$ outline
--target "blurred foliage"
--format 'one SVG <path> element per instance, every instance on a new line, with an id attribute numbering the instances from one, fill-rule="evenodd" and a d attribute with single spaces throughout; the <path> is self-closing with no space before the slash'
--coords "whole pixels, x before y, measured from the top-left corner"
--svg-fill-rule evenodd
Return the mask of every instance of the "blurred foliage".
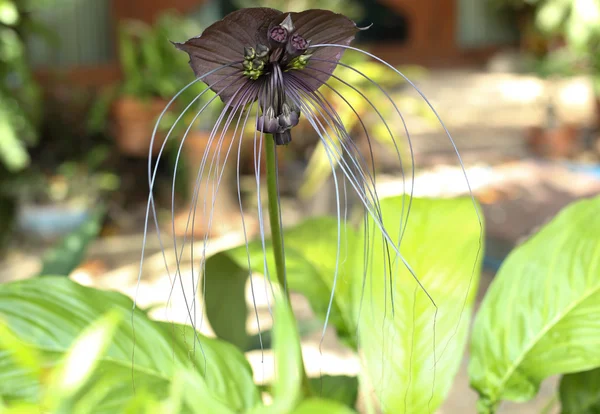
<path id="1" fill-rule="evenodd" d="M 102 131 L 106 127 L 109 111 L 114 100 L 121 96 L 133 97 L 142 101 L 157 99 L 168 101 L 196 78 L 188 63 L 189 59 L 186 54 L 176 49 L 171 42 L 182 42 L 201 33 L 202 29 L 195 20 L 180 15 L 174 12 L 165 12 L 159 16 L 154 26 L 134 19 L 121 22 L 118 33 L 119 60 L 123 77 L 121 83 L 101 96 L 90 115 L 89 124 L 93 131 Z M 181 112 L 206 89 L 206 85 L 200 81 L 190 86 L 180 95 L 164 118 L 160 126 L 163 130 L 171 127 Z M 222 106 L 213 104 L 208 106 L 203 117 L 199 117 L 197 121 L 200 127 L 212 127 L 215 118 L 209 115 L 221 110 Z M 209 90 L 195 101 L 193 108 L 200 108 L 216 95 Z M 189 111 L 179 124 L 180 128 L 189 125 L 196 111 Z"/>
<path id="2" fill-rule="evenodd" d="M 354 20 L 358 20 L 363 14 L 363 7 L 360 1 L 356 0 L 330 0 L 328 1 L 320 0 L 262 0 L 259 6 L 272 8 L 286 12 L 299 12 L 311 9 L 325 9 L 340 13 Z M 234 0 L 233 2 L 238 8 L 257 7 L 256 1 L 250 0 Z"/>
<path id="3" fill-rule="evenodd" d="M 45 34 L 43 28 L 32 13 L 36 8 L 43 7 L 45 2 L 4 0 L 0 0 L 0 137 L 0 159 L 5 168 L 10 172 L 15 172 L 24 169 L 30 162 L 27 147 L 35 144 L 37 140 L 37 128 L 41 113 L 41 94 L 38 86 L 33 77 L 32 71 L 27 60 L 26 43 L 31 37 Z"/>
<path id="4" fill-rule="evenodd" d="M 337 402 L 322 400 L 301 401 L 301 369 L 300 344 L 291 310 L 282 295 L 276 295 L 274 334 L 274 347 L 278 380 L 272 390 L 273 403 L 267 407 L 262 404 L 258 389 L 253 383 L 251 369 L 241 352 L 225 342 L 204 337 L 186 326 L 152 321 L 139 309 L 132 311 L 132 301 L 121 294 L 83 287 L 65 278 L 46 277 L 0 285 L 0 410 L 4 413 L 34 413 L 42 411 L 49 413 L 215 413 L 304 413 L 343 414 L 354 412 Z"/>
<path id="5" fill-rule="evenodd" d="M 89 245 L 99 234 L 102 226 L 102 222 L 105 215 L 105 211 L 102 207 L 98 207 L 94 213 L 82 224 L 76 230 L 64 237 L 62 241 L 44 254 L 42 261 L 42 269 L 39 275 L 60 275 L 67 276 L 80 265 L 83 259 Z"/>
<path id="6" fill-rule="evenodd" d="M 40 89 L 34 78 L 31 66 L 28 61 L 27 44 L 32 38 L 41 38 L 54 47 L 58 42 L 53 32 L 38 19 L 37 12 L 50 7 L 60 7 L 78 0 L 0 0 L 0 137 L 0 164 L 10 173 L 21 171 L 29 165 L 30 159 L 27 148 L 36 145 L 39 134 L 39 125 L 42 115 L 42 98 Z"/>
<path id="7" fill-rule="evenodd" d="M 110 157 L 110 148 L 99 145 L 89 151 L 82 160 L 61 162 L 54 171 L 50 172 L 44 170 L 38 166 L 32 167 L 14 177 L 10 181 L 0 182 L 0 193 L 23 202 L 37 204 L 58 203 L 87 208 L 96 206 L 103 196 L 118 189 L 120 185 L 120 177 L 103 166 Z"/>
<path id="8" fill-rule="evenodd" d="M 310 380 L 313 390 L 317 391 L 322 396 L 326 396 L 328 399 L 337 401 L 347 407 L 354 407 L 357 402 L 359 390 L 359 382 L 357 377 L 341 375 L 336 376 L 328 375 L 323 375 L 318 378 L 311 378 Z"/>
<path id="9" fill-rule="evenodd" d="M 536 5 L 545 0 L 488 0 L 491 4 L 497 7 L 503 8 L 507 8 L 518 9 L 516 10 L 527 8 Z"/>
<path id="10" fill-rule="evenodd" d="M 600 1 L 596 0 L 491 0 L 496 6 L 526 11 L 525 20 L 535 28 L 537 34 L 543 36 L 546 40 L 546 49 L 535 66 L 541 75 L 545 76 L 554 75 L 570 75 L 574 73 L 590 73 L 593 77 L 596 93 L 600 95 Z"/>
<path id="11" fill-rule="evenodd" d="M 338 65 L 334 73 L 339 80 L 331 78 L 327 84 L 319 89 L 325 100 L 331 104 L 335 110 L 340 123 L 357 146 L 361 141 L 383 146 L 392 153 L 400 152 L 405 168 L 410 168 L 409 157 L 403 141 L 406 137 L 402 119 L 397 115 L 396 106 L 403 115 L 414 115 L 428 121 L 436 119 L 424 100 L 405 93 L 409 85 L 405 80 L 378 62 L 374 61 L 365 54 L 348 51 L 343 55 L 341 63 L 350 67 Z M 332 164 L 337 165 L 341 156 L 349 150 L 342 150 L 342 144 L 338 139 L 338 134 L 331 131 L 332 125 L 326 125 L 325 134 L 327 146 L 319 139 L 308 162 L 303 183 L 299 191 L 300 198 L 309 198 L 317 192 L 332 174 Z M 405 66 L 396 68 L 414 81 L 426 75 L 426 69 L 418 66 Z M 365 161 L 363 167 L 370 170 L 375 167 L 370 164 L 370 154 L 362 152 Z M 354 148 L 352 144 L 344 143 L 345 148 Z M 382 91 L 390 95 L 391 102 Z"/>
<path id="12" fill-rule="evenodd" d="M 600 412 L 600 367 L 595 369 L 587 371 L 564 375 L 560 381 L 559 392 L 562 411 L 561 414 L 592 414 Z"/>
<path id="13" fill-rule="evenodd" d="M 78 0 L 0 0 L 0 205 L 0 240 L 10 239 L 20 201 L 40 202 L 69 200 L 81 204 L 87 195 L 94 195 L 87 203 L 95 203 L 98 194 L 109 188 L 113 189 L 119 184 L 115 177 L 98 170 L 95 158 L 107 159 L 107 154 L 101 154 L 105 148 L 89 148 L 72 119 L 79 114 L 70 106 L 64 106 L 52 101 L 51 94 L 43 94 L 30 65 L 28 45 L 30 41 L 41 38 L 50 47 L 58 47 L 58 40 L 53 31 L 41 23 L 40 13 L 48 8 L 71 5 Z M 71 155 L 78 151 L 85 154 L 84 160 L 88 165 L 78 165 L 73 161 L 65 162 L 67 154 Z M 57 170 L 55 164 L 61 165 Z"/>

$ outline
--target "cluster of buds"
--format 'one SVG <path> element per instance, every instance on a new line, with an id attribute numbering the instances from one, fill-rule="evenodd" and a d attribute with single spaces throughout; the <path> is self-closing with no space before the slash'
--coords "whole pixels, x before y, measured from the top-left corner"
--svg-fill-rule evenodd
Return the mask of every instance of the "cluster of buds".
<path id="1" fill-rule="evenodd" d="M 268 61 L 269 53 L 269 47 L 259 44 L 255 49 L 251 47 L 246 47 L 244 50 L 244 60 L 242 64 L 244 69 L 243 73 L 251 79 L 255 80 L 259 78 L 264 72 L 265 65 Z"/>
<path id="2" fill-rule="evenodd" d="M 294 106 L 283 102 L 280 114 L 276 114 L 274 107 L 268 107 L 261 116 L 257 119 L 257 130 L 267 133 L 273 134 L 278 145 L 283 145 L 288 144 L 291 140 L 291 135 L 288 131 L 299 123 L 300 110 Z"/>
<path id="3" fill-rule="evenodd" d="M 310 55 L 306 54 L 310 42 L 297 33 L 293 33 L 295 29 L 289 13 L 281 24 L 274 26 L 269 29 L 268 36 L 270 44 L 274 51 L 270 60 L 273 61 L 280 61 L 286 70 L 292 68 L 288 65 L 302 55 L 306 57 L 303 60 L 304 66 L 296 62 L 294 69 L 304 67 L 308 61 Z"/>
<path id="4" fill-rule="evenodd" d="M 268 72 L 267 65 L 271 63 L 280 65 L 284 71 L 304 69 L 307 65 L 312 54 L 307 53 L 310 42 L 297 33 L 293 33 L 295 30 L 289 13 L 282 23 L 271 27 L 268 32 L 268 38 L 269 46 L 258 44 L 256 48 L 248 47 L 244 48 L 243 74 L 253 80 L 257 79 L 262 75 Z"/>
<path id="5" fill-rule="evenodd" d="M 299 70 L 304 69 L 307 65 L 309 60 L 312 55 L 312 54 L 305 53 L 305 54 L 298 56 L 294 57 L 287 65 L 286 67 L 286 71 L 293 70 Z"/>

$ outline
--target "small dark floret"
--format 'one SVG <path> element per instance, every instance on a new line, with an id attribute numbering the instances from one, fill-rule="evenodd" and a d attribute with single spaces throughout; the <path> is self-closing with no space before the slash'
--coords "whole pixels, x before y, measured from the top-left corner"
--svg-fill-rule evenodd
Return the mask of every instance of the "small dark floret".
<path id="1" fill-rule="evenodd" d="M 279 123 L 279 119 L 275 115 L 273 107 L 269 107 L 266 111 L 263 112 L 263 115 L 258 118 L 257 125 L 257 130 L 265 133 L 269 133 L 274 134 L 282 131 Z"/>
<path id="2" fill-rule="evenodd" d="M 290 130 L 286 130 L 285 132 L 281 133 L 274 134 L 274 137 L 276 145 L 286 145 L 290 143 L 292 139 Z"/>
<path id="3" fill-rule="evenodd" d="M 287 30 L 280 25 L 274 27 L 270 30 L 269 37 L 269 38 L 271 42 L 274 46 L 278 46 L 283 44 L 287 41 L 288 35 L 288 34 Z"/>
<path id="4" fill-rule="evenodd" d="M 286 50 L 288 54 L 293 57 L 299 56 L 304 54 L 307 50 L 309 45 L 308 41 L 298 34 L 295 34 L 291 36 L 290 40 L 287 45 Z"/>
<path id="5" fill-rule="evenodd" d="M 286 102 L 282 106 L 282 112 L 278 118 L 280 127 L 284 129 L 290 129 L 295 126 L 299 123 L 299 112 L 290 108 L 290 107 Z"/>

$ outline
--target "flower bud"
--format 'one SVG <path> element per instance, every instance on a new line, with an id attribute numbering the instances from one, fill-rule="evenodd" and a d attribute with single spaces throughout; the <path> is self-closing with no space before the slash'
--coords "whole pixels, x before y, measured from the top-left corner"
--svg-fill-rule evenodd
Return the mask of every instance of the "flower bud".
<path id="1" fill-rule="evenodd" d="M 255 54 L 256 58 L 259 58 L 261 59 L 266 58 L 269 52 L 269 48 L 267 46 L 260 44 L 258 44 L 256 48 Z"/>
<path id="2" fill-rule="evenodd" d="M 279 126 L 284 129 L 290 129 L 298 124 L 299 120 L 299 115 L 298 111 L 291 109 L 288 104 L 284 103 L 282 106 L 282 113 L 278 117 Z"/>
<path id="3" fill-rule="evenodd" d="M 276 47 L 281 46 L 286 43 L 288 36 L 288 31 L 282 25 L 277 25 L 270 29 L 269 34 L 269 40 L 272 45 Z"/>
<path id="4" fill-rule="evenodd" d="M 276 145 L 286 145 L 290 143 L 292 139 L 290 130 L 286 130 L 285 132 L 279 133 L 274 134 L 274 137 Z"/>
<path id="5" fill-rule="evenodd" d="M 244 55 L 245 59 L 250 60 L 254 59 L 256 55 L 255 56 L 255 52 L 254 48 L 250 47 L 244 47 Z"/>
<path id="6" fill-rule="evenodd" d="M 265 63 L 264 61 L 257 58 L 252 61 L 252 65 L 254 70 L 262 71 L 264 69 Z"/>
<path id="7" fill-rule="evenodd" d="M 275 117 L 274 109 L 270 106 L 263 114 L 263 115 L 258 118 L 257 123 L 257 130 L 261 131 L 265 133 L 269 133 L 274 134 L 281 130 L 280 129 L 278 118 Z"/>
<path id="8" fill-rule="evenodd" d="M 290 57 L 295 57 L 304 54 L 308 48 L 309 42 L 298 34 L 293 34 L 290 38 L 286 46 L 286 51 Z"/>

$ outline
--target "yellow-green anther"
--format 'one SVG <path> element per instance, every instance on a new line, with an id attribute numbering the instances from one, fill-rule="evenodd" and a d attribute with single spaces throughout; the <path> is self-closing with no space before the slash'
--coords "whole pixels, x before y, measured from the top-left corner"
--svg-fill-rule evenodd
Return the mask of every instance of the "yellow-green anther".
<path id="1" fill-rule="evenodd" d="M 257 59 L 252 60 L 252 64 L 253 68 L 257 70 L 261 70 L 264 68 L 265 64 L 265 62 L 261 60 Z"/>
<path id="2" fill-rule="evenodd" d="M 251 60 L 255 58 L 256 54 L 254 48 L 250 47 L 245 47 L 244 50 L 244 55 L 245 59 Z"/>
<path id="3" fill-rule="evenodd" d="M 260 44 L 258 45 L 257 45 L 255 57 L 260 58 L 265 58 L 267 57 L 269 52 L 269 48 L 267 46 Z"/>
<path id="4" fill-rule="evenodd" d="M 287 70 L 299 70 L 304 69 L 307 65 L 309 60 L 312 55 L 313 54 L 305 54 L 296 57 L 291 60 L 288 65 L 286 69 Z"/>

